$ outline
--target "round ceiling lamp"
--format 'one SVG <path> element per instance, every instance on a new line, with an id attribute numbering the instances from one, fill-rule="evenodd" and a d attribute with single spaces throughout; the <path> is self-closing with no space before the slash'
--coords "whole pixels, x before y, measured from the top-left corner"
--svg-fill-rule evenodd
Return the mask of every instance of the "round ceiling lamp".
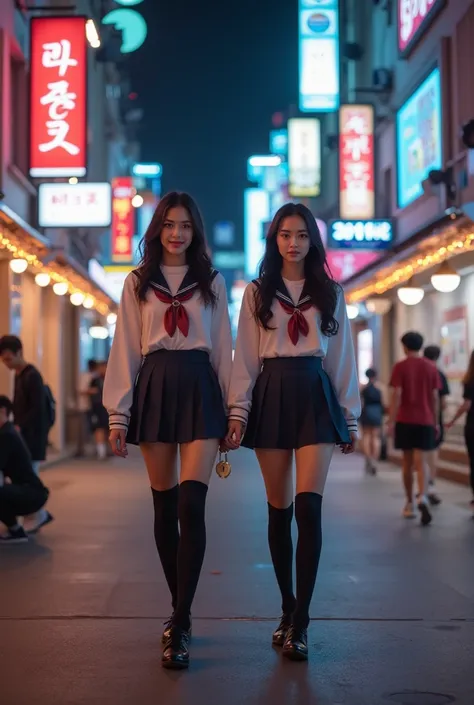
<path id="1" fill-rule="evenodd" d="M 459 286 L 461 279 L 460 275 L 456 271 L 448 262 L 443 262 L 435 273 L 431 277 L 431 282 L 433 286 L 438 292 L 445 293 L 449 293 L 455 291 Z"/>
<path id="2" fill-rule="evenodd" d="M 374 298 L 366 300 L 366 307 L 369 313 L 382 316 L 388 313 L 392 307 L 392 302 L 390 299 L 382 298 Z"/>
<path id="3" fill-rule="evenodd" d="M 70 299 L 71 304 L 75 306 L 79 306 L 83 304 L 85 297 L 85 295 L 81 292 L 75 292 L 71 294 Z"/>
<path id="4" fill-rule="evenodd" d="M 410 280 L 405 286 L 398 289 L 397 291 L 397 295 L 400 301 L 404 304 L 409 306 L 413 306 L 419 304 L 423 300 L 425 291 L 421 287 L 417 287 L 413 285 Z"/>
<path id="5" fill-rule="evenodd" d="M 28 264 L 27 260 L 20 258 L 11 259 L 9 265 L 12 271 L 17 274 L 20 274 L 26 271 Z"/>
<path id="6" fill-rule="evenodd" d="M 355 304 L 347 304 L 346 308 L 348 317 L 351 321 L 357 318 L 359 314 L 359 306 Z"/>
<path id="7" fill-rule="evenodd" d="M 51 279 L 49 274 L 45 272 L 39 272 L 35 277 L 35 283 L 42 288 L 48 286 L 50 283 Z"/>
<path id="8" fill-rule="evenodd" d="M 64 296 L 68 291 L 68 284 L 65 282 L 56 282 L 53 286 L 53 290 L 56 295 L 60 296 Z"/>
<path id="9" fill-rule="evenodd" d="M 106 327 L 97 323 L 89 328 L 89 333 L 92 338 L 97 339 L 104 340 L 109 337 L 109 333 Z"/>
<path id="10" fill-rule="evenodd" d="M 94 305 L 94 299 L 90 296 L 88 296 L 84 299 L 83 304 L 84 308 L 88 309 L 92 309 Z"/>
<path id="11" fill-rule="evenodd" d="M 117 314 L 113 312 L 112 312 L 108 314 L 107 318 L 107 322 L 109 325 L 113 325 L 116 323 L 117 319 Z"/>

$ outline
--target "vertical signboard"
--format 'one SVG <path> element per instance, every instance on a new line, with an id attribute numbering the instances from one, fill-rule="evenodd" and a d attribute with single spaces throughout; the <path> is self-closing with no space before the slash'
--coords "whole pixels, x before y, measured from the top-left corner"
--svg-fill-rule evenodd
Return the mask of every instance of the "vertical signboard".
<path id="1" fill-rule="evenodd" d="M 112 215 L 111 238 L 111 261 L 115 263 L 133 262 L 133 241 L 135 222 L 135 213 L 132 204 L 132 199 L 134 194 L 133 181 L 132 177 L 120 177 L 112 180 Z"/>
<path id="2" fill-rule="evenodd" d="M 446 4 L 446 0 L 398 0 L 398 46 L 399 52 L 402 57 L 408 56 L 412 51 L 430 24 Z"/>
<path id="3" fill-rule="evenodd" d="M 374 147 L 374 110 L 372 105 L 344 105 L 340 107 L 339 121 L 340 197 L 340 218 L 346 220 L 352 220 L 356 219 L 369 220 L 375 217 L 375 194 L 374 184 L 375 180 Z"/>
<path id="4" fill-rule="evenodd" d="M 299 0 L 299 107 L 302 112 L 326 112 L 337 111 L 339 104 L 339 5 L 338 0 Z"/>
<path id="5" fill-rule="evenodd" d="M 30 138 L 30 176 L 39 178 L 85 176 L 87 167 L 86 155 L 87 139 L 87 76 L 86 17 L 71 16 L 67 17 L 40 17 L 31 19 L 31 39 Z"/>
<path id="6" fill-rule="evenodd" d="M 253 279 L 257 274 L 260 261 L 263 257 L 265 249 L 265 236 L 264 223 L 267 222 L 270 216 L 270 198 L 268 193 L 264 189 L 254 188 L 249 188 L 244 191 L 244 238 L 245 260 L 245 274 L 248 279 Z"/>
<path id="7" fill-rule="evenodd" d="M 288 122 L 288 170 L 289 192 L 290 196 L 299 198 L 310 197 L 315 197 L 320 194 L 321 174 L 321 150 L 320 121 L 315 118 L 291 118 Z"/>

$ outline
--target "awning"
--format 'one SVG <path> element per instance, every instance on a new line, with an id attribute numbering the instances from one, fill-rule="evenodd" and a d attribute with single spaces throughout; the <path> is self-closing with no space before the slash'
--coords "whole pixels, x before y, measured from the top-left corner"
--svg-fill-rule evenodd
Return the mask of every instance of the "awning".
<path id="1" fill-rule="evenodd" d="M 359 272 L 344 282 L 344 287 L 347 301 L 351 303 L 361 302 L 370 297 L 380 295 L 409 281 L 412 277 L 429 269 L 468 250 L 474 251 L 474 222 L 461 211 L 456 209 L 451 209 L 439 218 L 431 222 L 391 250 L 386 255 Z"/>
<path id="2" fill-rule="evenodd" d="M 30 271 L 36 274 L 43 272 L 49 274 L 53 282 L 63 282 L 68 284 L 68 290 L 70 294 L 78 292 L 92 299 L 90 308 L 94 309 L 103 315 L 116 310 L 116 303 L 106 292 L 91 279 L 86 269 L 65 252 L 54 248 L 50 240 L 30 226 L 5 204 L 0 204 L 0 250 L 5 250 L 8 257 L 25 259 L 28 263 Z"/>

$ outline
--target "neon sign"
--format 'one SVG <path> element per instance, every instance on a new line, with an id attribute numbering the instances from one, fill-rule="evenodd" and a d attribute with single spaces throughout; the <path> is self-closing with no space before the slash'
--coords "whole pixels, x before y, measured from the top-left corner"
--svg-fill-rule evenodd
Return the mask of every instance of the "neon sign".
<path id="1" fill-rule="evenodd" d="M 140 4 L 144 0 L 115 0 L 115 2 L 123 7 L 112 10 L 103 17 L 102 24 L 107 25 L 113 25 L 115 29 L 122 32 L 122 38 L 121 53 L 131 53 L 139 49 L 143 44 L 147 36 L 148 31 L 146 22 L 142 15 L 130 7 Z"/>

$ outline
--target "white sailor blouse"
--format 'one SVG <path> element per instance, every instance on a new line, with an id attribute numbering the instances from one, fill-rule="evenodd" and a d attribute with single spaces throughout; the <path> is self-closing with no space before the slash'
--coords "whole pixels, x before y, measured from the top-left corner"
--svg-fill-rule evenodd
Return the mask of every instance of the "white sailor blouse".
<path id="1" fill-rule="evenodd" d="M 334 317 L 340 325 L 336 335 L 328 337 L 321 332 L 321 314 L 313 305 L 305 290 L 304 281 L 292 281 L 281 278 L 272 306 L 271 330 L 266 330 L 255 320 L 255 292 L 258 282 L 252 282 L 245 289 L 240 314 L 228 402 L 230 412 L 229 417 L 246 423 L 251 409 L 253 389 L 265 358 L 317 356 L 323 358 L 323 367 L 332 382 L 337 398 L 342 409 L 350 432 L 357 432 L 357 421 L 361 412 L 361 405 L 356 361 L 350 326 L 343 291 L 339 292 Z"/>
<path id="2" fill-rule="evenodd" d="M 213 270 L 212 287 L 217 297 L 216 306 L 205 306 L 202 302 L 197 282 L 193 280 L 187 266 L 170 267 L 162 265 L 151 284 L 144 302 L 140 302 L 135 292 L 137 277 L 134 271 L 126 277 L 120 303 L 114 338 L 108 362 L 103 394 L 103 402 L 109 414 L 109 427 L 128 429 L 135 382 L 145 356 L 160 349 L 171 350 L 203 350 L 209 352 L 211 364 L 217 375 L 222 392 L 224 403 L 227 398 L 232 364 L 232 340 L 225 281 L 221 274 Z"/>

